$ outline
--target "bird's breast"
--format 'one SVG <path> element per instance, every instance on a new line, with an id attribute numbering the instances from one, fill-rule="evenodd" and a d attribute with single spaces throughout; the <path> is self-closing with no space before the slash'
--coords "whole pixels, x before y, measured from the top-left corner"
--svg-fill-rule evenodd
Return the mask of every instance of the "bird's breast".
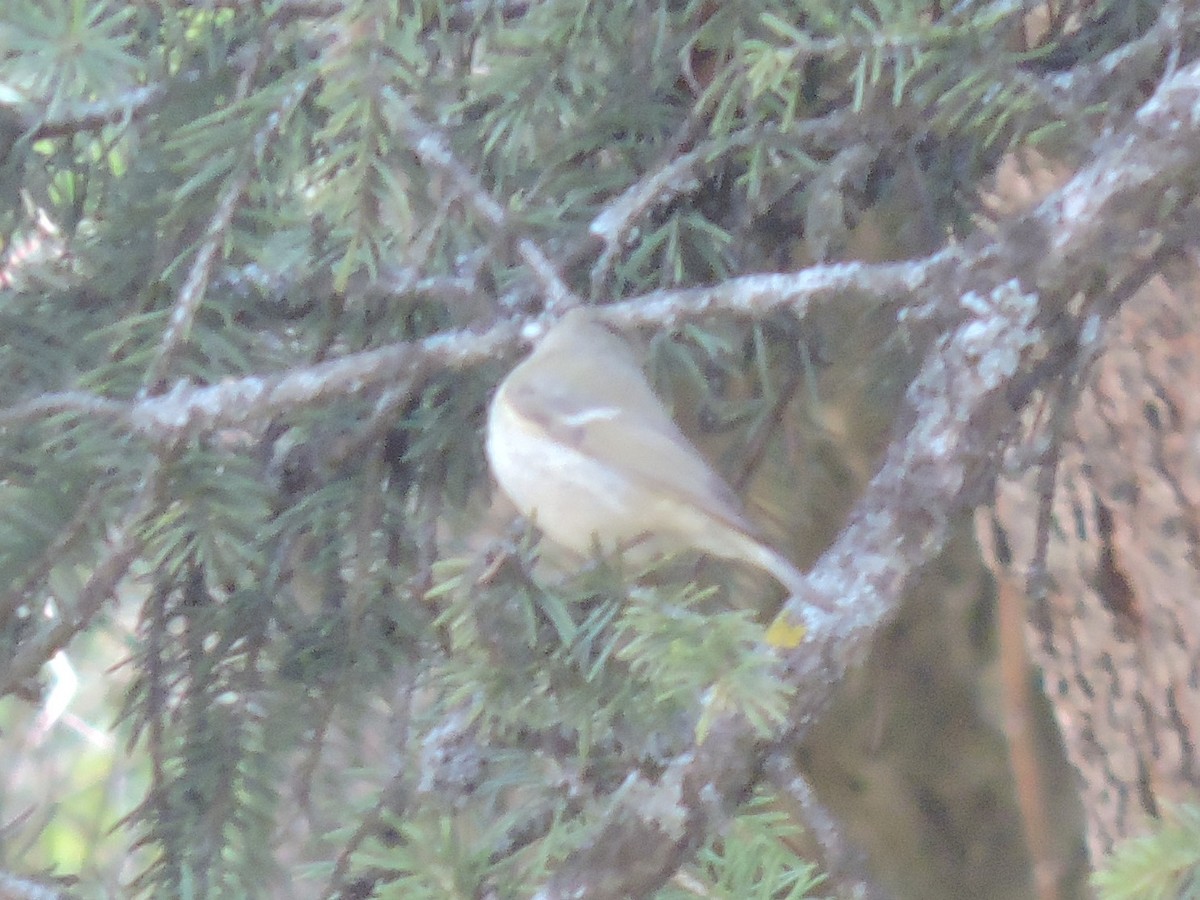
<path id="1" fill-rule="evenodd" d="M 495 480 L 522 514 L 533 519 L 549 539 L 578 553 L 590 553 L 595 538 L 608 548 L 633 540 L 640 535 L 625 533 L 636 525 L 637 516 L 630 514 L 639 494 L 623 475 L 574 446 L 554 439 L 537 423 L 518 415 L 507 403 L 495 402 L 489 417 L 486 450 Z"/>

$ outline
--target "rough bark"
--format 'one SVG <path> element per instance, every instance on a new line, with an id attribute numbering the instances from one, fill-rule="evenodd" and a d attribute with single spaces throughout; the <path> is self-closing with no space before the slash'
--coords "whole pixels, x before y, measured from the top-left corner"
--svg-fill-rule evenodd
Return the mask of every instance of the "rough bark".
<path id="1" fill-rule="evenodd" d="M 1193 278 L 1155 278 L 1121 309 L 1094 364 L 1081 375 L 1077 403 L 1057 436 L 1050 416 L 1030 425 L 1024 449 L 1049 447 L 1058 464 L 1051 496 L 1042 496 L 1036 466 L 998 484 L 995 511 L 983 517 L 996 575 L 1031 588 L 1027 635 L 1062 732 L 1068 757 L 1078 772 L 1091 860 L 1099 863 L 1120 841 L 1144 833 L 1167 804 L 1200 794 L 1200 465 L 1200 317 L 1195 306 L 1198 282 Z M 1039 506 L 1048 505 L 1044 529 L 1038 529 Z"/>

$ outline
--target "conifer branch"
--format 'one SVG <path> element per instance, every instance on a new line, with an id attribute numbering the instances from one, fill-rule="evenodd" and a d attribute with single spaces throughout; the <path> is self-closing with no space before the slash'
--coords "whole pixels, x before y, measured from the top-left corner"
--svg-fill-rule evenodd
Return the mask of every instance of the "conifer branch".
<path id="1" fill-rule="evenodd" d="M 1134 246 L 1143 220 L 1127 211 L 1154 198 L 1200 164 L 1200 63 L 1191 63 L 1163 81 L 1124 131 L 1092 163 L 1030 213 L 1011 224 L 1000 238 L 957 254 L 954 266 L 925 286 L 942 323 L 959 320 L 939 338 L 907 393 L 908 426 L 892 443 L 881 466 L 839 537 L 805 578 L 810 592 L 791 597 L 781 614 L 805 629 L 799 646 L 783 653 L 787 680 L 797 688 L 783 743 L 793 745 L 819 719 L 848 668 L 862 659 L 873 635 L 893 616 L 907 588 L 944 543 L 954 517 L 979 503 L 998 466 L 997 439 L 1012 431 L 1021 411 L 1010 402 L 1009 385 L 1048 347 L 1068 347 L 1088 324 L 1104 295 L 1087 297 L 1082 312 L 1069 317 L 1066 306 L 1091 272 L 1111 266 L 1111 246 Z M 676 756 L 655 780 L 631 770 L 626 800 L 616 805 L 604 831 L 570 858 L 536 895 L 539 900 L 644 896 L 669 878 L 678 860 L 694 850 L 713 823 L 731 814 L 758 771 L 766 749 L 742 715 L 724 712 L 714 722 L 705 741 Z M 1041 370 L 1042 384 L 1049 384 L 1073 359 L 1065 352 L 1058 367 Z M 1153 201 L 1144 213 L 1159 216 L 1157 227 L 1169 230 L 1167 215 Z"/>
<path id="2" fill-rule="evenodd" d="M 550 310 L 562 309 L 579 303 L 545 252 L 532 238 L 520 234 L 504 208 L 487 192 L 474 174 L 455 157 L 444 136 L 431 125 L 421 120 L 407 102 L 393 91 L 389 91 L 396 126 L 423 165 L 447 177 L 454 188 L 481 219 L 497 236 L 514 247 L 545 294 L 546 308 Z"/>
<path id="3" fill-rule="evenodd" d="M 277 108 L 265 118 L 264 124 L 255 134 L 242 163 L 228 178 L 215 205 L 215 210 L 205 230 L 189 272 L 180 290 L 156 355 L 147 370 L 143 391 L 149 393 L 157 392 L 168 372 L 173 358 L 188 337 L 192 324 L 204 298 L 210 275 L 218 253 L 224 244 L 238 207 L 255 171 L 255 161 L 264 158 L 271 140 L 286 124 L 292 112 L 306 94 L 310 82 L 308 78 L 298 80 L 284 96 Z M 251 89 L 254 75 L 265 59 L 270 44 L 269 35 L 256 49 L 252 62 L 242 72 L 238 87 L 238 99 L 244 99 Z"/>
<path id="4" fill-rule="evenodd" d="M 65 648 L 72 639 L 90 624 L 144 548 L 144 536 L 140 528 L 147 516 L 157 509 L 162 485 L 162 464 L 156 462 L 146 474 L 138 493 L 128 505 L 122 519 L 111 531 L 106 553 L 95 565 L 90 576 L 69 607 L 62 608 L 54 624 L 35 637 L 23 641 L 12 658 L 0 668 L 0 697 L 13 692 L 20 683 L 33 676 L 56 653 Z"/>

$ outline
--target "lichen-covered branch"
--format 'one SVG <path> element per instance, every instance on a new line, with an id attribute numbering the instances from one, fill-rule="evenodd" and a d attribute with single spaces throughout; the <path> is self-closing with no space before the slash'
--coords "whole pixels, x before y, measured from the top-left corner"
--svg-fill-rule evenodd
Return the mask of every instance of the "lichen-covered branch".
<path id="1" fill-rule="evenodd" d="M 1129 246 L 1148 220 L 1165 232 L 1171 226 L 1156 200 L 1165 192 L 1178 189 L 1200 162 L 1200 64 L 1194 63 L 1169 76 L 1136 115 L 1132 124 L 1060 191 L 981 246 L 962 249 L 928 274 L 920 289 L 929 299 L 929 320 L 958 321 L 938 336 L 908 394 L 902 429 L 843 532 L 806 577 L 811 594 L 792 597 L 783 614 L 806 628 L 802 642 L 784 655 L 788 678 L 798 687 L 787 740 L 802 737 L 821 714 L 848 667 L 862 659 L 871 638 L 896 609 L 907 587 L 940 549 L 954 517 L 976 505 L 998 470 L 1003 436 L 1015 430 L 1018 414 L 1007 393 L 1015 377 L 1051 352 L 1068 345 L 1088 324 L 1092 306 L 1104 292 L 1085 295 L 1081 312 L 1069 317 L 1068 304 L 1080 286 L 1113 269 L 1112 246 Z M 730 814 L 756 775 L 765 749 L 744 718 L 734 714 L 720 715 L 703 743 L 676 757 L 657 780 L 631 771 L 625 801 L 614 809 L 609 824 L 588 847 L 577 852 L 537 895 L 539 899 L 643 896 L 665 881 L 679 861 L 698 845 L 706 831 Z M 1048 385 L 1055 371 L 1045 367 L 1043 377 Z"/>

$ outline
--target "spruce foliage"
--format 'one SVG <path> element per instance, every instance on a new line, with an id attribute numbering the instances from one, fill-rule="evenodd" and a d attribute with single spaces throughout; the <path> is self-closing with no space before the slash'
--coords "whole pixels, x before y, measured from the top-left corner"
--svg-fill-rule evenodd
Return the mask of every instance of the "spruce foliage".
<path id="1" fill-rule="evenodd" d="M 762 641 L 762 612 L 685 561 L 646 573 L 606 558 L 568 576 L 542 565 L 534 534 L 481 529 L 489 489 L 480 438 L 486 401 L 516 343 L 483 360 L 445 356 L 393 378 L 381 374 L 406 344 L 536 311 L 563 290 L 597 303 L 839 256 L 854 218 L 886 196 L 898 171 L 910 166 L 937 239 L 968 229 L 978 181 L 1010 147 L 1052 140 L 1069 149 L 1100 100 L 1056 85 L 1147 33 L 1159 3 L 1061 3 L 1033 44 L 1024 40 L 1027 4 L 846 0 L 452 2 L 448 0 L 217 0 L 205 3 L 7 0 L 0 14 L 0 334 L 4 414 L 0 436 L 0 684 L 8 695 L 39 697 L 41 665 L 98 630 L 125 636 L 119 733 L 142 786 L 109 838 L 131 855 L 123 877 L 132 896 L 518 897 L 593 836 L 632 766 L 650 771 L 705 736 L 711 714 L 736 707 L 767 735 L 784 726 L 789 692 Z M 812 359 L 790 339 L 796 323 L 783 315 L 755 327 L 691 326 L 655 338 L 650 366 L 662 388 L 701 410 L 733 459 L 780 440 L 771 430 L 780 402 L 813 399 Z M 661 897 L 800 897 L 813 884 L 764 788 L 733 821 L 719 823 Z M 212 409 L 183 403 L 193 390 L 234 385 Z M 121 867 L 98 856 L 83 880 Z M 0 869 L 21 868 L 0 846 Z"/>

